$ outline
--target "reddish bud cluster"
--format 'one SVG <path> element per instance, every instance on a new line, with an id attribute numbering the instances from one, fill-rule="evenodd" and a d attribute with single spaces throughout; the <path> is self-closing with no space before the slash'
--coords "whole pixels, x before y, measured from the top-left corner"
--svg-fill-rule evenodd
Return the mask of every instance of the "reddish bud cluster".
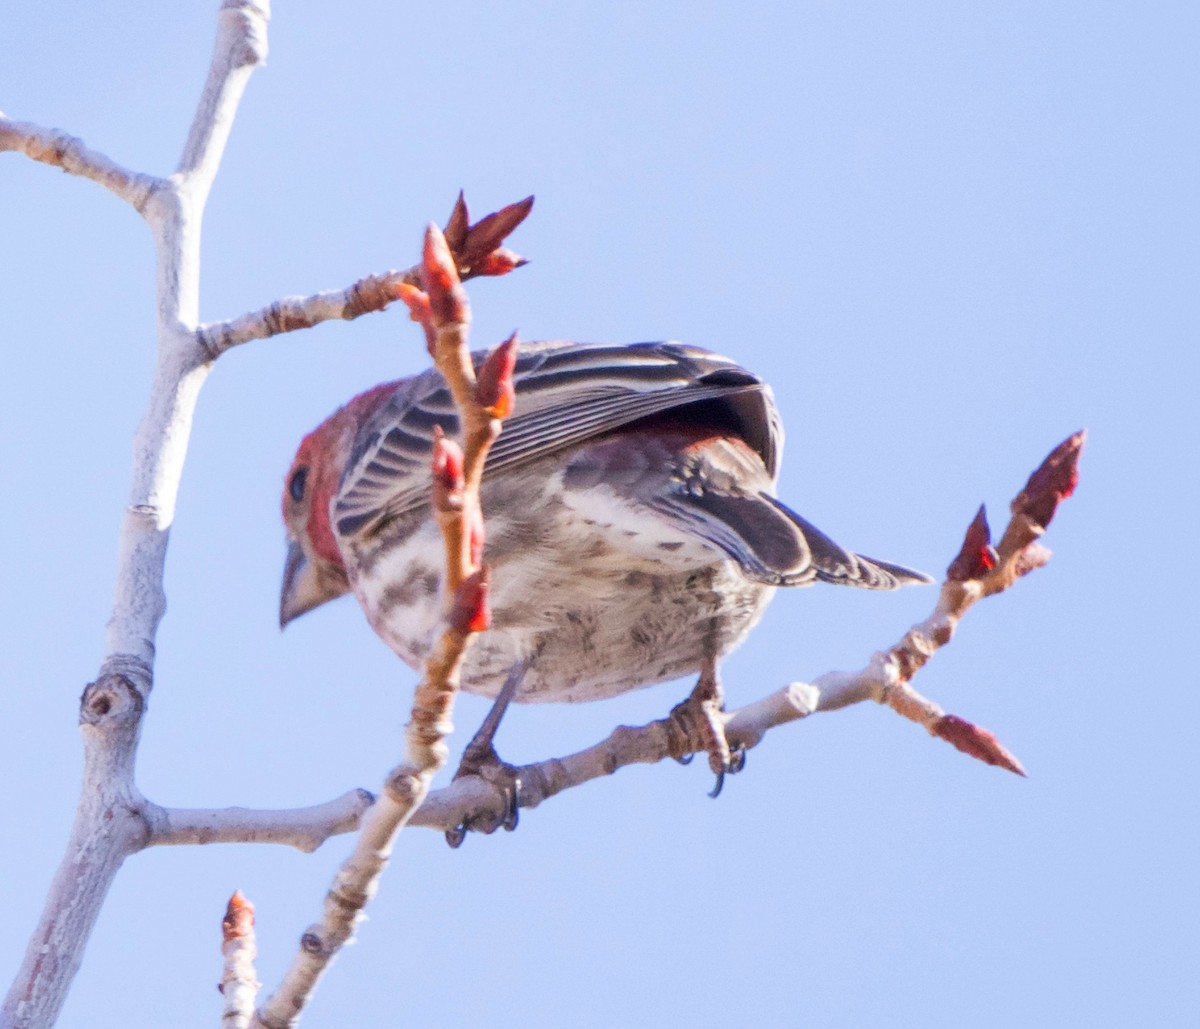
<path id="1" fill-rule="evenodd" d="M 444 236 L 462 278 L 503 275 L 527 263 L 525 259 L 500 245 L 530 213 L 535 199 L 531 196 L 507 206 L 487 216 L 474 225 L 469 225 L 469 215 L 464 196 L 460 193 L 444 232 Z"/>
<path id="2" fill-rule="evenodd" d="M 1000 767 L 1022 776 L 1027 774 L 1018 759 L 1001 744 L 992 733 L 955 715 L 946 714 L 940 717 L 931 728 L 932 733 L 950 743 L 957 749 L 988 764 Z"/>
<path id="3" fill-rule="evenodd" d="M 464 580 L 457 589 L 449 617 L 449 624 L 456 630 L 463 633 L 476 633 L 484 631 L 490 627 L 490 613 L 487 601 L 489 587 L 487 570 L 484 566 Z"/>
<path id="4" fill-rule="evenodd" d="M 982 504 L 968 528 L 960 551 L 948 567 L 946 575 L 949 581 L 963 582 L 981 578 L 997 564 L 998 554 L 991 544 L 990 528 L 987 521 L 985 508 Z"/>
<path id="5" fill-rule="evenodd" d="M 1024 488 L 1013 501 L 1011 508 L 1014 515 L 1024 515 L 1043 528 L 1049 525 L 1060 502 L 1071 495 L 1078 482 L 1078 461 L 1086 435 L 1084 430 L 1080 430 L 1054 449 L 1030 477 Z"/>
<path id="6" fill-rule="evenodd" d="M 492 418 L 503 419 L 511 414 L 515 401 L 515 388 L 513 378 L 517 354 L 517 333 L 515 332 L 489 354 L 477 373 L 476 400 Z"/>

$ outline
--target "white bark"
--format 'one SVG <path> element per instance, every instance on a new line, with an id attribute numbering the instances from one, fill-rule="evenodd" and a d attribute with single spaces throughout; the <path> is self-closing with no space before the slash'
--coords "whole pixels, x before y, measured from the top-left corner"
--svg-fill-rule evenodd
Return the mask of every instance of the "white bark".
<path id="1" fill-rule="evenodd" d="M 84 775 L 75 820 L 65 856 L 55 876 L 41 918 L 2 1010 L 5 1027 L 51 1026 L 63 1002 L 108 889 L 124 858 L 147 844 L 150 834 L 132 772 L 141 722 L 152 684 L 156 632 L 165 607 L 162 583 L 169 530 L 173 517 L 196 401 L 212 361 L 196 339 L 199 305 L 200 224 L 205 204 L 244 86 L 253 68 L 264 60 L 268 0 L 226 0 L 219 13 L 217 37 L 210 71 L 177 172 L 167 180 L 131 173 L 65 134 L 6 120 L 0 126 L 0 148 L 17 150 L 103 184 L 142 213 L 155 239 L 157 275 L 157 361 L 147 409 L 135 436 L 130 500 L 122 523 L 113 609 L 108 625 L 106 653 L 98 680 L 85 689 L 82 704 Z"/>

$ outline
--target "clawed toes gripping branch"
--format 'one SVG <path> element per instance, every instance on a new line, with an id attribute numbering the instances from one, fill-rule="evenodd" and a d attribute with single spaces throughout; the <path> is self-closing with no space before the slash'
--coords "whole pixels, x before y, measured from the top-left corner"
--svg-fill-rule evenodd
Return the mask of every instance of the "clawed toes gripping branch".
<path id="1" fill-rule="evenodd" d="M 1061 501 L 1071 494 L 1077 480 L 1077 466 L 1085 435 L 1079 431 L 1053 450 L 1012 503 L 1012 517 L 998 546 L 993 549 L 982 509 L 971 523 L 962 547 L 950 565 L 931 616 L 908 630 L 898 643 L 875 653 L 864 668 L 851 672 L 829 672 L 809 682 L 795 682 L 739 709 L 722 713 L 727 741 L 734 750 L 754 748 L 769 730 L 818 712 L 836 710 L 868 699 L 883 703 L 978 760 L 1024 775 L 1021 764 L 989 731 L 948 713 L 913 689 L 911 679 L 939 648 L 949 643 L 960 619 L 978 600 L 1006 590 L 1027 573 L 1046 563 L 1050 553 L 1039 541 Z M 605 739 L 584 751 L 514 769 L 521 782 L 520 806 L 530 809 L 560 792 L 634 763 L 650 763 L 708 750 L 705 728 L 699 722 L 670 716 L 639 727 L 620 726 Z M 506 797 L 476 777 L 466 777 L 430 795 L 410 824 L 446 830 L 471 819 L 502 818 Z"/>

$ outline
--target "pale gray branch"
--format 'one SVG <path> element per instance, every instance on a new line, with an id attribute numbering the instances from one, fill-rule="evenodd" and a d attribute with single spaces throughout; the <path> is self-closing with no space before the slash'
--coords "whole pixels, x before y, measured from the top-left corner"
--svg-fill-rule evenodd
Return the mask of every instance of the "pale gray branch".
<path id="1" fill-rule="evenodd" d="M 390 271 L 365 277 L 343 289 L 325 291 L 305 297 L 296 296 L 283 298 L 261 309 L 230 320 L 203 325 L 197 331 L 197 341 L 213 359 L 235 346 L 251 341 L 314 326 L 328 320 L 351 320 L 365 314 L 383 310 L 396 298 L 395 291 L 400 283 L 416 283 L 415 269 L 402 272 Z"/>
<path id="2" fill-rule="evenodd" d="M 61 130 L 9 119 L 0 111 L 0 151 L 21 152 L 33 160 L 61 168 L 65 172 L 96 182 L 140 212 L 144 211 L 149 196 L 162 185 L 162 180 L 154 176 L 130 171 L 101 152 L 91 149 L 80 139 Z"/>
<path id="3" fill-rule="evenodd" d="M 197 398 L 212 363 L 195 339 L 199 302 L 200 225 L 206 200 L 248 75 L 265 53 L 266 0 L 228 0 L 221 10 L 212 66 L 177 175 L 164 180 L 134 174 L 68 136 L 5 120 L 0 125 L 0 145 L 97 181 L 138 208 L 151 228 L 156 248 L 157 314 L 157 361 L 146 411 L 135 435 L 130 498 L 121 527 L 114 598 L 100 678 L 85 690 L 81 705 L 85 775 L 67 852 L 55 877 L 21 967 L 0 1013 L 0 1025 L 30 1029 L 52 1026 L 63 1003 L 106 894 L 124 858 L 145 846 L 150 834 L 143 813 L 146 809 L 132 776 L 144 705 L 152 684 L 156 631 L 165 608 L 162 584 L 166 551 Z"/>
<path id="4" fill-rule="evenodd" d="M 165 808 L 146 804 L 145 818 L 150 834 L 148 846 L 224 843 L 270 843 L 288 845 L 305 852 L 314 851 L 331 836 L 353 831 L 358 827 L 362 815 L 373 803 L 373 795 L 359 788 L 323 804 L 293 809 L 252 809 L 237 807 L 218 809 L 193 809 Z"/>
<path id="5" fill-rule="evenodd" d="M 223 0 L 218 15 L 217 35 L 209 71 L 181 157 L 177 172 L 180 177 L 189 180 L 206 193 L 216 175 L 243 91 L 253 70 L 266 62 L 268 48 L 267 31 L 270 14 L 270 0 Z"/>

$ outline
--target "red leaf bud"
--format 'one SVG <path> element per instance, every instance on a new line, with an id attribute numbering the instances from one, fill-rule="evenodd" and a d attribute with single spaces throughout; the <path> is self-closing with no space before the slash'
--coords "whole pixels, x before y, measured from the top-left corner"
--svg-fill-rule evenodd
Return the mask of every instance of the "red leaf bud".
<path id="1" fill-rule="evenodd" d="M 466 293 L 461 284 L 454 259 L 440 229 L 431 223 L 427 228 L 424 241 L 421 274 L 422 285 L 428 296 L 432 322 L 436 328 L 452 323 L 466 322 L 469 317 L 469 307 Z"/>
<path id="2" fill-rule="evenodd" d="M 998 558 L 997 552 L 991 545 L 990 529 L 987 521 L 985 508 L 982 504 L 976 515 L 968 527 L 962 547 L 947 569 L 947 578 L 951 581 L 962 582 L 981 578 L 996 565 Z"/>
<path id="3" fill-rule="evenodd" d="M 527 259 L 504 247 L 498 247 L 479 260 L 471 269 L 472 274 L 478 276 L 502 276 L 528 263 Z"/>
<path id="4" fill-rule="evenodd" d="M 464 484 L 463 453 L 458 443 L 446 437 L 439 426 L 435 426 L 431 467 L 433 480 L 433 496 L 435 508 L 440 511 L 454 510 L 461 506 Z"/>
<path id="5" fill-rule="evenodd" d="M 463 581 L 457 589 L 449 618 L 451 627 L 463 633 L 475 633 L 484 631 L 490 627 L 490 612 L 488 606 L 488 578 L 486 568 L 481 568 Z"/>
<path id="6" fill-rule="evenodd" d="M 491 417 L 501 419 L 508 417 L 511 413 L 515 402 L 515 388 L 513 378 L 517 354 L 517 334 L 515 331 L 510 337 L 489 353 L 478 372 L 475 392 L 476 400 Z"/>
<path id="7" fill-rule="evenodd" d="M 1024 488 L 1012 503 L 1013 515 L 1024 514 L 1036 524 L 1044 528 L 1050 524 L 1059 503 L 1072 494 L 1078 482 L 1078 461 L 1086 433 L 1081 430 L 1067 439 L 1052 451 L 1029 479 Z"/>
<path id="8" fill-rule="evenodd" d="M 456 255 L 460 253 L 466 240 L 469 228 L 469 213 L 465 200 L 464 193 L 460 190 L 450 217 L 443 232 L 446 242 L 452 253 Z"/>
<path id="9" fill-rule="evenodd" d="M 1027 774 L 1018 759 L 1001 744 L 992 733 L 958 716 L 948 714 L 940 717 L 931 728 L 932 733 L 949 742 L 958 750 L 988 764 L 1000 767 L 1022 776 Z"/>

